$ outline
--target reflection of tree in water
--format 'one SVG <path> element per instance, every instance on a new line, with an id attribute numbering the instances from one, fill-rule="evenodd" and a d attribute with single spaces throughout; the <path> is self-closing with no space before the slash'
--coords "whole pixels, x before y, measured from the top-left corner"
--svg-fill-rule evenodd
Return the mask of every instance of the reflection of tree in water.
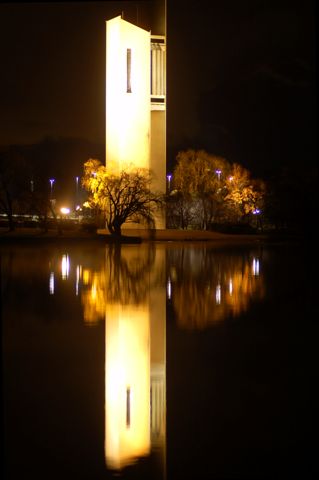
<path id="1" fill-rule="evenodd" d="M 143 303 L 147 300 L 149 293 L 151 287 L 158 284 L 161 279 L 163 281 L 163 271 L 154 268 L 155 256 L 155 247 L 152 243 L 147 245 L 131 246 L 111 245 L 106 249 L 105 263 L 101 270 L 97 271 L 87 269 L 83 272 L 82 277 L 83 283 L 88 286 L 82 293 L 82 300 L 84 311 L 84 318 L 87 323 L 96 323 L 98 318 L 104 318 L 107 305 L 117 303 L 123 305 L 137 305 Z"/>
<path id="2" fill-rule="evenodd" d="M 150 287 L 149 280 L 149 276 L 153 266 L 155 258 L 155 250 L 154 246 L 150 245 L 146 247 L 134 248 L 127 248 L 122 253 L 120 245 L 116 245 L 108 250 L 106 257 L 106 285 L 107 283 L 106 297 L 108 303 L 119 303 L 123 305 L 127 305 L 132 304 L 136 305 L 142 303 L 146 300 Z"/>
<path id="3" fill-rule="evenodd" d="M 205 249 L 188 248 L 172 251 L 170 274 L 173 290 L 172 301 L 176 314 L 178 324 L 186 328 L 203 328 L 209 325 L 223 320 L 228 316 L 236 316 L 247 310 L 252 300 L 259 300 L 264 297 L 264 283 L 259 271 L 259 253 L 248 253 L 236 254 L 228 251 L 224 252 Z"/>

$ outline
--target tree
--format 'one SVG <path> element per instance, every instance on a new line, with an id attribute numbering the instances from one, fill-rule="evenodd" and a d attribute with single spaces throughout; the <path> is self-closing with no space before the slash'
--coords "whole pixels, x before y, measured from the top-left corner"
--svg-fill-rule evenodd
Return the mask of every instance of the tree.
<path id="1" fill-rule="evenodd" d="M 145 221 L 148 226 L 154 226 L 154 212 L 162 203 L 162 195 L 152 192 L 150 188 L 152 180 L 152 174 L 146 169 L 136 168 L 129 166 L 118 173 L 114 173 L 114 169 L 103 166 L 98 159 L 89 159 L 84 165 L 84 175 L 82 179 L 82 184 L 89 193 L 89 198 L 87 204 L 90 208 L 97 208 L 104 214 L 107 227 L 112 236 L 120 236 L 122 225 L 129 220 L 137 222 Z"/>
<path id="2" fill-rule="evenodd" d="M 250 172 L 240 165 L 235 163 L 232 167 L 230 174 L 226 180 L 225 185 L 227 192 L 225 199 L 228 209 L 228 213 L 231 219 L 232 220 L 239 221 L 253 213 L 259 211 L 263 208 L 263 201 L 265 193 L 265 183 L 261 180 L 255 179 L 251 179 Z"/>
<path id="3" fill-rule="evenodd" d="M 191 196 L 181 191 L 175 189 L 168 194 L 166 198 L 166 210 L 167 228 L 178 228 L 187 229 L 190 225 L 194 225 L 196 218 L 196 210 L 194 207 L 194 203 Z"/>
<path id="4" fill-rule="evenodd" d="M 230 165 L 224 158 L 209 154 L 203 150 L 196 151 L 194 150 L 188 150 L 177 153 L 177 164 L 174 170 L 173 177 L 173 193 L 176 189 L 182 197 L 189 200 L 191 198 L 195 210 L 200 221 L 199 227 L 203 229 L 208 229 L 210 224 L 215 221 L 220 216 L 223 205 L 223 180 L 230 169 Z"/>
<path id="5" fill-rule="evenodd" d="M 9 147 L 0 152 L 0 212 L 3 212 L 7 217 L 10 231 L 15 229 L 14 218 L 14 214 L 18 212 L 26 192 L 27 188 L 26 178 L 28 177 L 27 172 L 27 166 L 24 158 L 13 148 Z"/>
<path id="6" fill-rule="evenodd" d="M 170 213 L 174 214 L 175 223 L 179 214 L 181 228 L 185 228 L 191 223 L 195 228 L 206 229 L 212 228 L 213 224 L 240 222 L 247 219 L 251 219 L 252 214 L 261 211 L 265 190 L 265 184 L 260 180 L 252 179 L 249 171 L 238 164 L 231 164 L 224 158 L 209 154 L 203 150 L 186 150 L 178 153 L 176 166 L 173 173 L 173 188 L 169 196 Z"/>

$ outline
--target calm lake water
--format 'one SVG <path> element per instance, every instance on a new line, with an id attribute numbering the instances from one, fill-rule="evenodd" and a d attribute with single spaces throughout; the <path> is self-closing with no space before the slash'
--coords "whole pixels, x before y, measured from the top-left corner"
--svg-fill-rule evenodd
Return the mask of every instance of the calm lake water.
<path id="1" fill-rule="evenodd" d="M 314 438 L 314 396 L 312 387 L 316 380 L 316 306 L 318 293 L 311 275 L 311 252 L 295 246 L 264 246 L 219 249 L 209 244 L 176 244 L 172 242 L 118 247 L 95 245 L 0 246 L 1 262 L 1 288 L 4 479 L 106 479 L 115 478 L 149 480 L 201 479 L 316 478 L 317 442 Z"/>

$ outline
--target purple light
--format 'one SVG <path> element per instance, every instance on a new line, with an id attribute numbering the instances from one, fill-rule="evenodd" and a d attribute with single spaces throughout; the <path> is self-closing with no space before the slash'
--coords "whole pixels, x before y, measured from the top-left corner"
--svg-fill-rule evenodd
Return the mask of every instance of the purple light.
<path id="1" fill-rule="evenodd" d="M 53 186 L 53 185 L 55 181 L 55 179 L 51 178 L 50 180 L 49 178 L 50 186 L 50 192 L 52 198 Z"/>

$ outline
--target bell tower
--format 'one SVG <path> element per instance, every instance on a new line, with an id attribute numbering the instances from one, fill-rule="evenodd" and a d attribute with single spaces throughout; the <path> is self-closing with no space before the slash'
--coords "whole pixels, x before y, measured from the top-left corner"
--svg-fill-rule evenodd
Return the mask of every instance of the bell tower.
<path id="1" fill-rule="evenodd" d="M 118 172 L 130 163 L 140 168 L 147 168 L 152 172 L 153 180 L 152 187 L 153 191 L 165 193 L 166 189 L 166 36 L 166 9 L 165 0 L 150 2 L 151 9 L 145 17 L 142 26 L 126 20 L 122 15 L 112 18 L 106 22 L 106 165 Z M 165 215 L 159 211 L 155 214 L 155 229 L 165 229 Z M 123 228 L 142 228 L 138 225 L 127 223 Z"/>

